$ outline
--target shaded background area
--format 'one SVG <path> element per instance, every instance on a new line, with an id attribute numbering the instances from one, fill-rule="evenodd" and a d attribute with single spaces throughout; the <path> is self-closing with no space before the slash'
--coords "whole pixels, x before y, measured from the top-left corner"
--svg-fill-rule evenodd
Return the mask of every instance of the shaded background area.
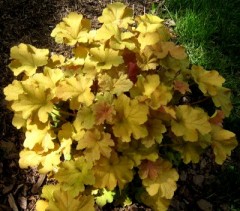
<path id="1" fill-rule="evenodd" d="M 42 184 L 45 180 L 45 177 L 39 175 L 35 169 L 21 170 L 18 166 L 19 151 L 22 149 L 22 143 L 24 139 L 24 135 L 13 127 L 11 123 L 12 117 L 11 111 L 7 110 L 2 91 L 14 78 L 11 72 L 8 68 L 10 48 L 22 42 L 33 45 L 39 48 L 48 48 L 52 52 L 57 52 L 61 54 L 67 54 L 65 46 L 60 45 L 56 45 L 50 34 L 55 25 L 60 22 L 62 18 L 71 11 L 77 11 L 82 13 L 86 17 L 92 20 L 94 29 L 98 27 L 97 18 L 102 13 L 102 9 L 106 7 L 110 0 L 103 0 L 99 1 L 93 0 L 0 0 L 0 70 L 1 74 L 0 81 L 0 163 L 0 211 L 12 210 L 10 207 L 20 210 L 33 210 L 40 193 Z M 169 210 L 213 210 L 232 211 L 240 209 L 240 200 L 237 201 L 240 195 L 240 161 L 239 152 L 236 151 L 233 156 L 234 160 L 228 160 L 223 166 L 219 166 L 214 163 L 211 151 L 208 151 L 203 155 L 200 164 L 181 165 L 176 158 L 172 158 L 175 166 L 179 169 L 180 178 L 177 190 Z M 211 39 L 214 38 L 214 47 L 218 44 L 226 50 L 221 53 L 228 55 L 228 59 L 234 59 L 234 66 L 229 67 L 231 60 L 223 60 L 227 66 L 225 74 L 228 78 L 235 77 L 239 69 L 239 53 L 238 49 L 239 43 L 233 32 L 229 35 L 223 21 L 222 29 L 226 30 L 224 37 L 219 37 L 218 33 L 222 33 L 221 28 L 217 33 L 213 33 L 210 37 L 201 38 L 203 42 L 211 43 Z M 146 0 L 122 0 L 121 2 L 127 3 L 134 6 L 134 10 L 136 14 L 143 14 L 145 6 L 146 12 L 154 10 L 153 3 L 155 2 L 160 9 L 158 12 L 166 15 L 171 10 L 179 15 L 176 19 L 171 15 L 175 22 L 179 20 L 186 10 L 193 12 L 193 6 L 194 0 L 188 1 L 188 4 L 179 4 L 180 0 L 171 0 L 167 1 L 161 0 L 150 1 Z M 192 24 L 194 30 L 198 30 L 202 27 L 200 18 L 206 17 L 200 7 L 196 5 L 196 10 L 200 13 Z M 239 118 L 233 118 L 226 126 L 230 129 L 234 128 L 235 132 L 239 131 Z M 121 208 L 107 207 L 105 211 L 114 210 L 147 210 L 136 205 L 125 209 Z M 231 9 L 224 7 L 221 14 L 213 9 L 214 15 L 218 15 L 228 13 L 228 17 L 235 21 L 231 13 Z M 210 63 L 206 65 L 202 63 L 206 68 L 218 68 L 216 62 L 209 60 Z M 228 52 L 233 43 L 238 43 L 238 46 L 233 47 L 234 51 Z M 237 83 L 229 86 L 235 86 L 234 90 L 240 89 Z M 240 98 L 237 91 L 234 91 L 236 97 Z M 164 6 L 164 1 L 172 3 Z M 210 26 L 204 30 L 214 30 Z M 186 25 L 183 25 L 183 29 L 189 30 Z M 178 39 L 179 43 L 187 41 Z M 207 57 L 213 54 L 210 51 Z M 188 39 L 193 39 L 192 34 Z M 211 21 L 215 23 L 214 17 Z M 184 39 L 186 36 L 180 34 Z M 219 2 L 215 0 L 211 2 Z M 220 44 L 224 41 L 224 45 Z"/>

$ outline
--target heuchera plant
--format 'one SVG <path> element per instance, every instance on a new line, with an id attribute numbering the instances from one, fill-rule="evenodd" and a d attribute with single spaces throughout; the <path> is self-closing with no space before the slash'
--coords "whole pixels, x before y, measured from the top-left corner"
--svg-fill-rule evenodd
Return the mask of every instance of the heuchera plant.
<path id="1" fill-rule="evenodd" d="M 237 145 L 235 134 L 223 128 L 222 123 L 224 117 L 229 115 L 232 108 L 230 100 L 230 90 L 222 86 L 225 80 L 216 70 L 207 71 L 202 66 L 190 65 L 184 48 L 170 41 L 170 34 L 160 18 L 154 15 L 146 14 L 133 18 L 133 11 L 122 3 L 114 3 L 107 6 L 98 20 L 103 25 L 97 30 L 91 29 L 91 22 L 80 14 L 72 12 L 55 27 L 51 34 L 57 43 L 63 43 L 73 48 L 68 58 L 54 53 L 50 54 L 48 49 L 40 49 L 28 44 L 20 44 L 11 48 L 11 62 L 9 66 L 15 76 L 21 76 L 22 80 L 15 80 L 3 90 L 11 109 L 14 113 L 13 124 L 16 128 L 24 130 L 26 137 L 23 144 L 24 148 L 20 153 L 20 168 L 38 167 L 39 172 L 55 178 L 58 183 L 43 186 L 41 198 L 37 203 L 36 210 L 63 211 L 92 211 L 96 202 L 101 206 L 118 200 L 128 202 L 133 195 L 131 188 L 136 188 L 134 198 L 158 211 L 167 209 L 177 187 L 178 174 L 167 155 L 169 151 L 174 156 L 180 155 L 185 164 L 199 162 L 201 153 L 208 147 L 212 147 L 217 165 L 222 163 Z"/>

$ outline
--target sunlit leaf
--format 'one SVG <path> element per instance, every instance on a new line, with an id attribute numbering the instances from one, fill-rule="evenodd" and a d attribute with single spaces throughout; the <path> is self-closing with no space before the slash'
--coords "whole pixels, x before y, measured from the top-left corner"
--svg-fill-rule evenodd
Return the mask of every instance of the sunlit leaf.
<path id="1" fill-rule="evenodd" d="M 30 129 L 32 130 L 27 130 L 25 134 L 26 137 L 23 144 L 24 147 L 32 150 L 35 145 L 37 144 L 41 146 L 45 150 L 43 151 L 47 151 L 50 149 L 54 149 L 54 142 L 53 142 L 56 137 L 56 136 L 52 130 L 51 131 L 49 126 L 47 126 L 43 128 L 38 128 L 37 125 L 35 125 Z"/>
<path id="2" fill-rule="evenodd" d="M 6 87 L 5 87 L 3 91 L 4 91 L 4 95 L 7 96 L 4 98 L 8 101 L 18 100 L 19 99 L 19 95 L 22 94 L 23 94 L 24 91 L 22 87 L 22 83 L 19 81 L 15 80 L 11 83 L 13 84 L 10 84 Z"/>
<path id="3" fill-rule="evenodd" d="M 17 46 L 12 47 L 11 49 L 10 56 L 12 61 L 9 65 L 9 67 L 13 72 L 15 76 L 16 76 L 23 72 L 28 76 L 32 76 L 36 71 L 38 67 L 42 66 L 47 64 L 49 51 L 48 49 L 38 49 L 31 45 L 28 45 L 22 43 Z"/>
<path id="4" fill-rule="evenodd" d="M 95 122 L 97 125 L 102 124 L 106 121 L 112 122 L 113 115 L 115 114 L 115 110 L 114 110 L 113 106 L 106 102 L 101 102 L 101 101 L 94 104 L 93 109 L 94 114 L 95 118 Z"/>
<path id="5" fill-rule="evenodd" d="M 49 203 L 43 200 L 38 200 L 36 204 L 36 211 L 45 211 L 47 208 L 49 204 Z"/>
<path id="6" fill-rule="evenodd" d="M 133 11 L 125 5 L 124 4 L 119 2 L 114 2 L 116 3 L 109 4 L 106 6 L 108 7 L 103 10 L 102 17 L 101 15 L 98 19 L 100 23 L 102 23 L 107 24 L 112 23 L 118 26 L 118 27 L 127 28 L 129 24 L 135 23 L 133 21 Z"/>
<path id="7" fill-rule="evenodd" d="M 91 130 L 86 132 L 81 140 L 78 141 L 77 149 L 80 150 L 85 149 L 84 152 L 84 154 L 86 158 L 88 161 L 92 161 L 99 160 L 101 155 L 105 157 L 110 158 L 111 153 L 112 149 L 111 147 L 114 146 L 114 143 L 112 139 L 111 140 L 111 135 L 107 133 L 100 133 L 98 130 L 94 129 L 96 130 Z"/>
<path id="8" fill-rule="evenodd" d="M 138 28 L 137 26 L 136 30 L 142 33 L 149 33 L 158 31 L 159 28 L 163 27 L 163 21 L 165 21 L 157 16 L 149 14 L 144 14 L 144 15 L 136 17 L 136 21 L 138 22 Z"/>
<path id="9" fill-rule="evenodd" d="M 97 195 L 95 196 L 96 202 L 98 206 L 102 207 L 108 203 L 112 203 L 114 198 L 114 195 L 117 194 L 113 191 L 108 191 L 108 190 L 104 188 L 105 189 L 100 190 L 102 189 L 95 190 L 97 191 L 96 193 Z"/>
<path id="10" fill-rule="evenodd" d="M 109 48 L 104 48 L 104 46 L 101 46 L 97 48 L 91 48 L 90 51 L 91 56 L 92 54 L 91 60 L 97 63 L 97 68 L 99 71 L 103 69 L 111 69 L 113 66 L 116 67 L 123 63 L 123 59 L 122 58 L 119 54 L 119 52 Z"/>
<path id="11" fill-rule="evenodd" d="M 86 43 L 88 40 L 88 33 L 91 27 L 91 23 L 90 20 L 83 18 L 82 14 L 78 14 L 75 12 L 70 12 L 67 17 L 63 18 L 63 22 L 60 22 L 53 30 L 51 34 L 52 37 L 54 37 L 56 42 L 59 43 L 65 43 L 72 46 L 76 44 L 77 42 L 82 43 Z"/>
<path id="12" fill-rule="evenodd" d="M 70 100 L 70 103 L 71 109 L 78 109 L 81 103 L 82 103 L 88 106 L 91 105 L 94 97 L 93 93 L 91 92 L 92 78 L 87 76 L 81 75 L 77 76 L 68 78 L 63 81 L 60 82 L 58 88 L 57 86 L 56 93 L 57 97 L 63 100 Z"/>
<path id="13" fill-rule="evenodd" d="M 116 111 L 116 115 L 114 118 L 113 132 L 116 137 L 121 137 L 123 142 L 129 142 L 131 139 L 131 134 L 136 139 L 142 138 L 146 136 L 148 134 L 145 126 L 143 125 L 147 120 L 148 109 L 146 105 L 138 103 L 138 101 L 136 100 L 131 100 L 125 95 L 120 95 L 114 102 L 115 109 Z"/>
<path id="14" fill-rule="evenodd" d="M 38 117 L 40 121 L 44 123 L 48 121 L 49 115 L 49 113 L 51 113 L 53 109 L 53 104 L 51 101 L 53 97 L 49 90 L 44 87 L 39 85 L 34 87 L 34 84 L 28 84 L 26 83 L 21 85 L 24 91 L 18 98 L 18 101 L 14 101 L 13 106 L 12 104 L 12 109 L 17 112 L 21 111 L 22 113 L 22 118 L 27 119 L 34 115 Z"/>

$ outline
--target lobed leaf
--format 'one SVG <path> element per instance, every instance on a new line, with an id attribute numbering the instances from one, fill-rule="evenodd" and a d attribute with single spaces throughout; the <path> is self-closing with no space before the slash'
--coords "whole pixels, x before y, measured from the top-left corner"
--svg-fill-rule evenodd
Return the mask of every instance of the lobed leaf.
<path id="1" fill-rule="evenodd" d="M 195 142 L 199 139 L 199 134 L 205 135 L 211 131 L 211 127 L 209 121 L 208 123 L 209 118 L 208 116 L 202 109 L 198 108 L 193 108 L 187 105 L 181 105 L 176 108 L 176 120 L 172 120 L 171 125 L 171 129 L 176 136 L 182 136 L 185 141 Z"/>
<path id="2" fill-rule="evenodd" d="M 38 67 L 46 65 L 48 61 L 48 57 L 49 51 L 48 49 L 38 49 L 31 45 L 21 43 L 17 46 L 12 47 L 10 53 L 11 63 L 9 64 L 9 68 L 11 69 L 15 76 L 17 76 L 21 73 L 25 73 L 27 76 L 31 76 L 35 74 Z"/>
<path id="3" fill-rule="evenodd" d="M 54 29 L 51 34 L 52 37 L 54 37 L 56 42 L 59 43 L 65 43 L 68 45 L 72 46 L 76 44 L 77 43 L 87 43 L 88 41 L 88 31 L 89 33 L 91 27 L 91 23 L 89 19 L 84 19 L 82 15 L 75 12 L 70 12 L 67 17 L 63 18 L 63 22 L 60 22 Z"/>
<path id="4" fill-rule="evenodd" d="M 98 19 L 100 23 L 108 24 L 111 23 L 121 28 L 125 28 L 125 30 L 128 26 L 130 24 L 134 23 L 133 18 L 133 11 L 125 5 L 124 4 L 119 2 L 114 2 L 116 3 L 109 4 L 106 6 L 108 7 L 103 10 L 102 17 L 101 15 Z"/>

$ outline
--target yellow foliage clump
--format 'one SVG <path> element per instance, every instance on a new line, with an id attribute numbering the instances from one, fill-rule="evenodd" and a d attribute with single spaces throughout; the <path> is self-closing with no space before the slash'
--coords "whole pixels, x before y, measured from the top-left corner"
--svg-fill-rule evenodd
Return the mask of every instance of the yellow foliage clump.
<path id="1" fill-rule="evenodd" d="M 197 163 L 206 148 L 211 147 L 217 164 L 222 164 L 237 145 L 236 134 L 222 128 L 222 120 L 231 113 L 230 90 L 222 86 L 225 80 L 216 70 L 205 70 L 202 66 L 190 65 L 185 49 L 170 40 L 171 36 L 164 24 L 164 20 L 148 13 L 134 18 L 132 9 L 121 3 L 108 4 L 98 19 L 102 26 L 98 29 L 91 29 L 91 21 L 73 11 L 53 29 L 51 35 L 57 43 L 69 45 L 73 49 L 69 58 L 53 53 L 50 57 L 48 49 L 39 49 L 31 45 L 22 43 L 11 48 L 9 67 L 15 76 L 23 80 L 15 80 L 4 89 L 5 98 L 9 103 L 9 108 L 14 112 L 13 125 L 25 132 L 24 148 L 20 153 L 20 168 L 37 167 L 40 173 L 46 173 L 54 178 L 58 184 L 44 186 L 41 197 L 36 206 L 38 211 L 63 211 L 67 210 L 76 211 L 94 210 L 95 201 L 100 206 L 113 202 L 118 195 L 125 205 L 131 202 L 127 192 L 128 188 L 136 188 L 130 193 L 139 192 L 139 200 L 157 211 L 167 210 L 176 189 L 179 175 L 169 160 L 163 158 L 169 150 L 180 156 L 184 163 Z M 204 101 L 210 101 L 212 105 L 211 110 L 202 105 Z M 139 188 L 136 178 L 140 178 L 142 182 Z M 196 92 L 199 96 L 194 96 Z"/>

